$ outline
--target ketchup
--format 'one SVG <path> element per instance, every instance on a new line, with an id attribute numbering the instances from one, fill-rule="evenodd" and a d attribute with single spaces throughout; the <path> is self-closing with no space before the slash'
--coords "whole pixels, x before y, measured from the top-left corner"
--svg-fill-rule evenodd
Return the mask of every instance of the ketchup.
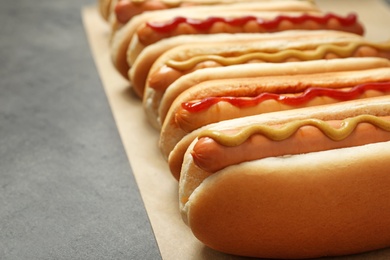
<path id="1" fill-rule="evenodd" d="M 153 22 L 148 22 L 146 25 L 155 31 L 161 33 L 168 33 L 176 28 L 180 23 L 186 23 L 198 30 L 206 30 L 210 28 L 214 23 L 219 22 L 223 22 L 229 25 L 234 26 L 242 26 L 250 21 L 256 21 L 260 25 L 266 29 L 271 30 L 277 28 L 282 21 L 289 21 L 294 24 L 300 24 L 306 21 L 313 21 L 320 24 L 325 24 L 331 19 L 337 19 L 339 23 L 345 26 L 349 26 L 355 24 L 357 21 L 357 14 L 350 14 L 345 17 L 341 17 L 332 13 L 327 14 L 322 16 L 315 16 L 307 14 L 304 14 L 300 16 L 290 16 L 282 15 L 278 16 L 273 19 L 269 20 L 265 20 L 261 18 L 253 16 L 247 16 L 235 18 L 211 17 L 204 20 L 193 19 L 189 18 L 181 17 L 177 17 L 165 23 Z"/>
<path id="2" fill-rule="evenodd" d="M 209 97 L 199 101 L 189 102 L 185 102 L 181 104 L 184 109 L 192 113 L 200 112 L 219 102 L 227 102 L 234 106 L 242 108 L 254 106 L 266 100 L 272 99 L 284 104 L 294 106 L 299 106 L 319 96 L 325 96 L 342 101 L 351 100 L 369 90 L 374 90 L 384 92 L 390 90 L 390 82 L 381 82 L 377 83 L 370 83 L 358 85 L 346 91 L 336 89 L 320 88 L 309 88 L 301 94 L 296 96 L 285 96 L 273 93 L 263 93 L 255 97 Z"/>

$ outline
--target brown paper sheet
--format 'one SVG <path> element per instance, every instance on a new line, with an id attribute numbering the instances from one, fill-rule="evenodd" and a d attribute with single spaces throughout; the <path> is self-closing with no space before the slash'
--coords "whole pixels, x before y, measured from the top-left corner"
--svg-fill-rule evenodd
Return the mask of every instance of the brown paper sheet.
<path id="1" fill-rule="evenodd" d="M 177 183 L 170 174 L 167 163 L 162 157 L 157 147 L 158 137 L 158 132 L 149 125 L 144 115 L 141 102 L 132 92 L 127 81 L 122 78 L 113 67 L 110 59 L 109 44 L 109 37 L 110 31 L 108 26 L 102 19 L 98 13 L 96 6 L 90 6 L 82 10 L 83 21 L 90 44 L 91 50 L 118 128 L 121 137 L 134 174 L 157 241 L 163 259 L 242 259 L 240 258 L 219 253 L 205 247 L 195 239 L 181 219 L 178 208 Z M 366 38 L 380 41 L 390 39 L 390 11 L 386 4 L 380 0 L 317 0 L 319 6 L 325 11 L 332 11 L 338 14 L 346 14 L 352 11 L 357 13 L 366 28 Z M 342 257 L 336 259 L 390 259 L 390 248 L 361 255 Z"/>

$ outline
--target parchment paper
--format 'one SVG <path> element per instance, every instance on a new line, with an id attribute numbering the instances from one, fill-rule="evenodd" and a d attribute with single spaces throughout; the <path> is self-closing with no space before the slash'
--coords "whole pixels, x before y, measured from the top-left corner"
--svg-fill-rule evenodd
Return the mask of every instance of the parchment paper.
<path id="1" fill-rule="evenodd" d="M 82 9 L 83 21 L 90 44 L 91 50 L 118 128 L 142 197 L 163 259 L 244 259 L 237 257 L 231 256 L 216 252 L 203 246 L 193 235 L 181 219 L 178 208 L 177 182 L 170 174 L 167 163 L 162 157 L 157 147 L 158 137 L 158 132 L 151 127 L 146 120 L 142 107 L 141 102 L 133 93 L 128 82 L 121 77 L 114 68 L 111 62 L 109 48 L 109 37 L 110 31 L 108 26 L 99 14 L 95 5 Z M 350 12 L 356 12 L 366 28 L 366 37 L 371 40 L 381 41 L 390 39 L 390 10 L 382 0 L 319 0 L 317 2 L 323 11 L 332 11 L 338 14 L 346 14 Z M 390 259 L 390 248 L 360 255 L 341 257 L 336 259 Z"/>

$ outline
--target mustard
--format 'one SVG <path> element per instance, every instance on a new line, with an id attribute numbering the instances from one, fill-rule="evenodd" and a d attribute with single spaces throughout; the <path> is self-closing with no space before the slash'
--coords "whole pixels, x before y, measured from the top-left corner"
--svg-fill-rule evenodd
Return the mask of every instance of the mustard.
<path id="1" fill-rule="evenodd" d="M 225 57 L 218 55 L 202 55 L 196 56 L 184 61 L 169 60 L 165 63 L 171 68 L 182 71 L 191 69 L 201 62 L 208 61 L 214 61 L 224 66 L 246 63 L 250 60 L 258 59 L 267 62 L 280 62 L 293 57 L 302 60 L 314 60 L 322 58 L 328 53 L 333 53 L 342 58 L 351 56 L 359 47 L 363 47 L 365 46 L 374 48 L 378 50 L 390 51 L 390 42 L 382 43 L 369 43 L 353 42 L 343 46 L 331 44 L 324 44 L 319 46 L 313 50 L 298 50 L 294 49 L 284 50 L 274 53 L 267 53 L 261 52 L 247 53 L 234 57 Z"/>
<path id="2" fill-rule="evenodd" d="M 339 129 L 331 126 L 325 121 L 317 119 L 309 119 L 297 120 L 287 123 L 280 127 L 271 126 L 262 124 L 248 126 L 240 130 L 235 134 L 227 134 L 214 130 L 204 130 L 197 138 L 205 137 L 209 137 L 213 139 L 218 143 L 225 146 L 237 146 L 245 142 L 250 137 L 255 134 L 260 134 L 274 141 L 281 141 L 286 139 L 293 135 L 298 129 L 304 126 L 312 126 L 316 127 L 323 132 L 326 136 L 334 141 L 340 141 L 348 137 L 355 129 L 359 123 L 369 123 L 383 130 L 390 132 L 390 121 L 385 120 L 376 116 L 370 115 L 361 115 L 343 120 Z"/>

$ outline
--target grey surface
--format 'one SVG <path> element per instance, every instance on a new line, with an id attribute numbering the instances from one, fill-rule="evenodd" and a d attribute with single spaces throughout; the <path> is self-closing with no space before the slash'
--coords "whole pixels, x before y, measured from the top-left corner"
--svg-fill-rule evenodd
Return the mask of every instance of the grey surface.
<path id="1" fill-rule="evenodd" d="M 0 0 L 0 211 L 0 259 L 159 259 L 160 255 L 144 208 L 100 81 L 90 53 L 81 19 L 81 7 L 88 4 L 94 4 L 96 0 L 12 0 Z"/>

